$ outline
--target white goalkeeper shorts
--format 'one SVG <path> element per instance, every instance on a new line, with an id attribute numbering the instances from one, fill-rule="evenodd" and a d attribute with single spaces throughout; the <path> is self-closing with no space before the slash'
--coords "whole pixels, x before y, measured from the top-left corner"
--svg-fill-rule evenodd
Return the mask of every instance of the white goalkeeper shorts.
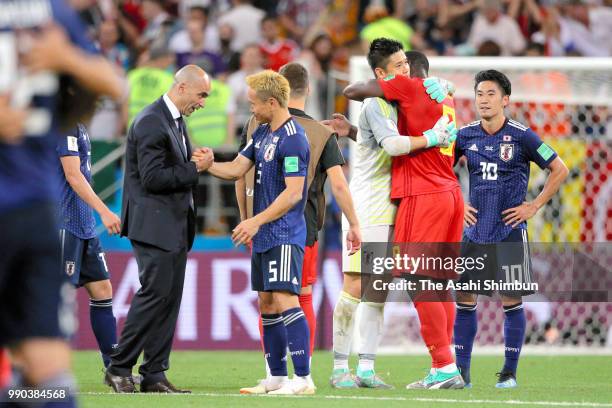
<path id="1" fill-rule="evenodd" d="M 375 225 L 361 228 L 361 234 L 363 242 L 392 242 L 393 238 L 393 225 Z M 343 273 L 361 273 L 361 261 L 362 251 L 360 250 L 350 256 L 348 255 L 348 251 L 346 239 L 346 235 L 348 231 L 343 229 L 342 234 L 342 269 Z"/>

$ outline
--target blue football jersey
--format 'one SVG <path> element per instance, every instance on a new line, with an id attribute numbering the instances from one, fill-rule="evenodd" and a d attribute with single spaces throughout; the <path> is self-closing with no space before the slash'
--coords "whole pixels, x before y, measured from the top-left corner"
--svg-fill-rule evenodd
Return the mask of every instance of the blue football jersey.
<path id="1" fill-rule="evenodd" d="M 476 224 L 465 229 L 464 233 L 471 240 L 478 243 L 489 243 L 498 242 L 507 237 L 512 230 L 512 226 L 504 224 L 502 211 L 523 204 L 527 193 L 530 170 L 530 162 L 534 162 L 542 169 L 546 168 L 558 155 L 529 128 L 513 120 L 506 119 L 505 123 L 497 133 L 490 135 L 482 127 L 479 120 L 459 129 L 456 145 L 456 157 L 466 156 L 469 173 L 469 204 L 478 210 Z M 522 223 L 516 228 L 525 229 L 527 223 Z"/>
<path id="2" fill-rule="evenodd" d="M 304 177 L 304 185 L 301 201 L 280 218 L 261 226 L 258 232 L 253 239 L 253 252 L 265 252 L 271 248 L 285 244 L 294 244 L 304 247 L 306 238 L 306 225 L 304 215 L 304 211 L 307 198 L 307 175 L 310 153 L 308 140 L 303 129 L 296 120 L 290 119 L 273 132 L 268 124 L 262 124 L 257 128 L 248 144 L 240 153 L 254 162 L 255 170 L 254 201 L 254 215 L 267 209 L 286 188 L 285 177 L 293 177 L 300 176 Z"/>
<path id="3" fill-rule="evenodd" d="M 95 237 L 95 222 L 93 210 L 87 203 L 80 198 L 67 181 L 61 163 L 59 163 L 61 199 L 60 204 L 60 227 L 69 231 L 81 239 L 89 239 Z M 91 184 L 91 143 L 86 129 L 82 124 L 78 124 L 72 133 L 64 137 L 58 138 L 57 153 L 59 157 L 72 156 L 80 157 L 80 170 L 87 181 Z"/>
<path id="4" fill-rule="evenodd" d="M 17 144 L 0 144 L 0 213 L 41 201 L 56 202 L 58 198 L 56 165 L 57 159 L 55 150 L 59 134 L 55 112 L 59 82 L 57 76 L 52 74 L 44 75 L 36 80 L 28 80 L 18 81 L 21 79 L 17 56 L 19 48 L 26 45 L 31 34 L 39 31 L 41 27 L 53 22 L 63 28 L 72 43 L 78 47 L 89 52 L 95 52 L 95 47 L 87 37 L 85 28 L 77 14 L 64 0 L 0 0 L 0 93 L 13 91 L 18 83 L 20 87 L 19 94 L 31 95 L 29 107 L 33 112 L 27 124 L 27 133 L 25 139 Z"/>

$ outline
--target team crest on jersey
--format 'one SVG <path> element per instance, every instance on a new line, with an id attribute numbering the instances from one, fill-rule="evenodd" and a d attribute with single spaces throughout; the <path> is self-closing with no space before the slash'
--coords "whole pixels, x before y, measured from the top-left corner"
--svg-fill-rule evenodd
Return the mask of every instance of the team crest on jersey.
<path id="1" fill-rule="evenodd" d="M 507 162 L 513 158 L 514 152 L 514 145 L 510 143 L 503 143 L 501 144 L 500 145 L 500 156 L 501 160 Z"/>
<path id="2" fill-rule="evenodd" d="M 72 276 L 75 272 L 76 267 L 74 261 L 66 261 L 65 268 L 65 269 L 67 276 Z"/>
<path id="3" fill-rule="evenodd" d="M 264 160 L 267 162 L 271 161 L 274 157 L 275 150 L 276 146 L 276 144 L 272 144 L 268 145 L 264 154 Z"/>

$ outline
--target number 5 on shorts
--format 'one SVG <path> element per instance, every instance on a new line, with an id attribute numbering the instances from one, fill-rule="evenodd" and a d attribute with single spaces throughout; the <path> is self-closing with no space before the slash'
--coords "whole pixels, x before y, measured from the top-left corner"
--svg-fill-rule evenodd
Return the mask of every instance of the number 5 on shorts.
<path id="1" fill-rule="evenodd" d="M 269 269 L 270 277 L 269 282 L 276 282 L 277 280 L 277 275 L 276 260 L 273 260 L 269 262 Z"/>

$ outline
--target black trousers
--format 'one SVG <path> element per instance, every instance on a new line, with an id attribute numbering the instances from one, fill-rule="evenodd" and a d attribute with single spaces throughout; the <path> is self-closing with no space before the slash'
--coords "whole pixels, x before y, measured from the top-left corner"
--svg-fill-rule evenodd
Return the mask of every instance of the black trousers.
<path id="1" fill-rule="evenodd" d="M 141 353 L 144 352 L 144 358 L 139 370 L 145 383 L 154 382 L 164 379 L 164 371 L 169 370 L 169 358 L 182 296 L 187 256 L 186 245 L 169 252 L 148 244 L 131 240 L 139 270 L 139 279 L 142 286 L 136 293 L 132 301 L 116 352 L 111 356 L 112 360 L 108 370 L 113 375 L 129 376 Z"/>

